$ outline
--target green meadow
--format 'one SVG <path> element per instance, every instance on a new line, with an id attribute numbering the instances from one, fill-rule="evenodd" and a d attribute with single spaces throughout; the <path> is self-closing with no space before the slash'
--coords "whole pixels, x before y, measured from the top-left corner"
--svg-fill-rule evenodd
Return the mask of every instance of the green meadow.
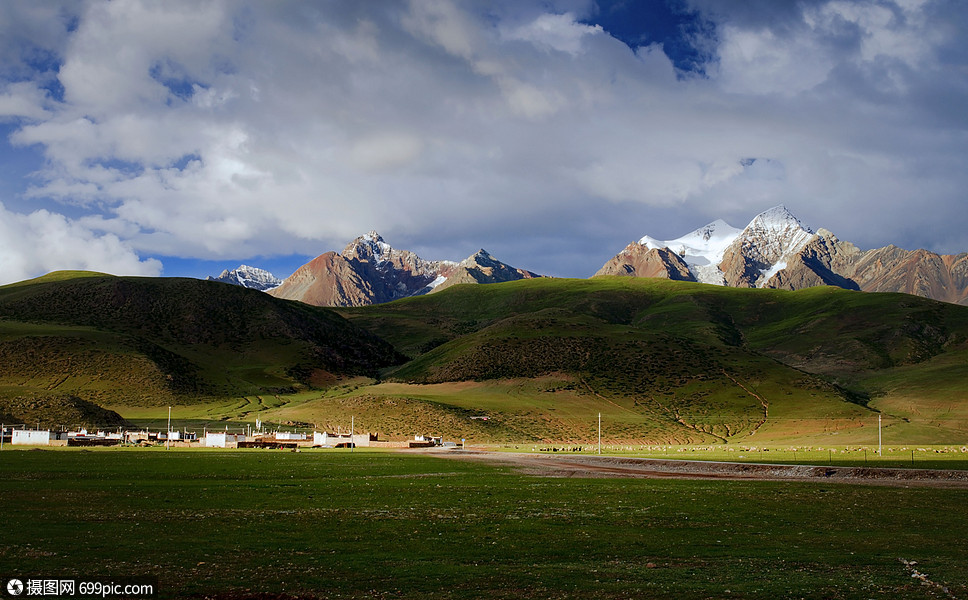
<path id="1" fill-rule="evenodd" d="M 354 418 L 358 429 L 396 440 L 427 433 L 482 444 L 585 444 L 597 440 L 597 417 L 602 414 L 604 442 L 617 446 L 869 446 L 877 442 L 877 417 L 881 417 L 885 442 L 896 445 L 961 445 L 968 442 L 968 410 L 964 382 L 968 376 L 968 308 L 901 294 L 873 294 L 822 287 L 796 291 L 736 289 L 644 278 L 540 279 L 488 285 L 460 285 L 429 295 L 361 308 L 327 309 L 278 299 L 236 286 L 186 279 L 112 277 L 80 273 L 56 273 L 36 280 L 0 287 L 0 421 L 54 427 L 166 426 L 169 405 L 176 428 L 239 430 L 258 419 L 285 427 L 347 429 Z"/>
<path id="2" fill-rule="evenodd" d="M 773 598 L 962 598 L 967 596 L 968 490 L 868 486 L 806 482 L 548 478 L 519 474 L 507 468 L 406 453 L 324 450 L 298 452 L 209 450 L 12 450 L 0 452 L 0 512 L 7 532 L 0 553 L 0 573 L 26 576 L 157 575 L 162 597 L 231 598 Z"/>

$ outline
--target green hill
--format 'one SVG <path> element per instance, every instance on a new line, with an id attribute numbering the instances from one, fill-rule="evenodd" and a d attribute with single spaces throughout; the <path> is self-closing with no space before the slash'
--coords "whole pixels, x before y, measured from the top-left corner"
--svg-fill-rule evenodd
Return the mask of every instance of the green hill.
<path id="1" fill-rule="evenodd" d="M 0 397 L 0 421 L 7 425 L 16 424 L 23 424 L 30 427 L 54 428 L 52 429 L 87 427 L 113 427 L 127 424 L 118 413 L 103 408 L 75 396 L 46 395 L 39 397 Z"/>
<path id="2" fill-rule="evenodd" d="M 125 418 L 157 419 L 169 404 L 198 404 L 179 413 L 199 421 L 229 419 L 308 423 L 327 429 L 346 428 L 352 416 L 358 429 L 398 438 L 422 432 L 482 442 L 588 443 L 597 439 L 597 417 L 602 414 L 604 439 L 611 444 L 725 443 L 868 444 L 876 442 L 878 417 L 883 418 L 885 439 L 907 444 L 963 444 L 968 435 L 968 409 L 963 382 L 968 380 L 968 308 L 905 295 L 862 293 L 829 288 L 788 291 L 728 288 L 645 278 L 539 279 L 500 284 L 455 286 L 432 295 L 355 309 L 322 309 L 225 284 L 188 279 L 124 278 L 86 273 L 59 273 L 0 288 L 0 398 L 40 406 L 52 399 L 74 398 L 115 409 Z"/>
<path id="3" fill-rule="evenodd" d="M 373 374 L 380 368 L 399 362 L 400 358 L 388 344 L 350 324 L 330 310 L 279 300 L 260 292 L 224 284 L 190 279 L 117 277 L 87 273 L 55 273 L 38 279 L 0 287 L 0 398 L 74 395 L 97 404 L 148 405 L 164 406 L 255 394 L 289 393 L 310 385 L 327 385 L 337 377 Z"/>
<path id="4" fill-rule="evenodd" d="M 889 427 L 920 443 L 954 443 L 964 440 L 968 424 L 968 403 L 957 397 L 968 370 L 968 312 L 966 308 L 905 295 L 860 293 L 830 288 L 815 288 L 796 292 L 727 288 L 653 279 L 599 278 L 591 280 L 538 280 L 479 286 L 458 286 L 435 295 L 340 312 L 350 320 L 391 342 L 412 360 L 383 374 L 389 383 L 363 390 L 378 403 L 393 398 L 421 399 L 434 409 L 466 410 L 490 416 L 476 433 L 500 441 L 520 439 L 592 439 L 596 413 L 607 413 L 612 440 L 671 442 L 716 442 L 759 439 L 808 440 L 825 434 L 845 441 L 870 440 L 878 412 L 884 412 Z M 475 381 L 476 396 L 455 388 L 456 382 Z M 325 399 L 315 404 L 325 414 Z"/>

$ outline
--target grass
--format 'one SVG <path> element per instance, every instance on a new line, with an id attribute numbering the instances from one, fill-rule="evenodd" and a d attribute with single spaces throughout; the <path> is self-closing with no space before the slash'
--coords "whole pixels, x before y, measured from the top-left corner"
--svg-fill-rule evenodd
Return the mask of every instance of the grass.
<path id="1" fill-rule="evenodd" d="M 376 452 L 140 451 L 118 449 L 93 451 L 7 451 L 0 461 L 0 512 L 9 533 L 0 552 L 0 572 L 57 575 L 158 575 L 164 597 L 265 597 L 272 594 L 319 598 L 765 598 L 922 598 L 942 595 L 939 589 L 925 587 L 899 559 L 917 562 L 916 569 L 957 597 L 965 597 L 968 560 L 963 551 L 968 525 L 963 513 L 968 491 L 801 483 L 583 479 L 551 479 L 520 475 L 503 468 L 428 457 Z"/>
<path id="2" fill-rule="evenodd" d="M 165 422 L 167 406 L 174 406 L 178 425 L 197 428 L 267 421 L 345 428 L 354 415 L 360 428 L 392 438 L 431 433 L 489 443 L 586 443 L 597 436 L 593 423 L 602 412 L 609 443 L 678 445 L 695 444 L 870 444 L 877 437 L 872 424 L 880 414 L 890 438 L 904 444 L 960 444 L 968 437 L 968 410 L 963 383 L 968 377 L 968 309 L 899 294 L 868 294 L 823 288 L 797 291 L 733 289 L 674 281 L 625 278 L 582 280 L 543 279 L 488 285 L 455 286 L 436 294 L 376 306 L 336 311 L 278 300 L 254 291 L 216 283 L 177 279 L 123 278 L 63 273 L 0 289 L 0 396 L 36 398 L 70 395 L 113 409 L 138 425 Z M 30 421 L 35 416 L 18 413 L 10 417 Z"/>
<path id="3" fill-rule="evenodd" d="M 484 286 L 457 286 L 434 295 L 370 307 L 340 310 L 348 319 L 393 343 L 411 361 L 383 372 L 386 383 L 361 392 L 360 398 L 381 402 L 391 398 L 427 404 L 444 411 L 490 411 L 498 418 L 488 431 L 491 439 L 588 441 L 588 423 L 600 410 L 609 416 L 613 440 L 657 444 L 753 443 L 761 440 L 804 445 L 822 442 L 869 443 L 875 436 L 869 424 L 880 413 L 896 438 L 915 444 L 956 444 L 964 441 L 968 430 L 968 405 L 963 396 L 963 382 L 968 375 L 965 345 L 968 338 L 968 309 L 899 294 L 864 294 L 823 287 L 797 291 L 732 289 L 670 281 L 628 278 L 598 278 L 591 280 L 534 280 Z M 550 378 L 573 382 L 577 388 L 551 394 L 527 382 Z M 322 400 L 299 410 L 332 411 L 336 404 Z"/>
<path id="4" fill-rule="evenodd" d="M 603 444 L 602 450 L 603 456 L 766 464 L 852 467 L 968 470 L 968 446 L 882 446 L 880 456 L 877 446 L 829 446 L 825 447 L 809 446 L 741 446 L 733 447 L 709 446 L 638 446 Z M 522 445 L 502 445 L 495 450 L 512 452 L 564 453 L 570 455 L 598 455 L 597 444 L 585 445 L 577 453 L 574 446 Z"/>
<path id="5" fill-rule="evenodd" d="M 193 279 L 116 277 L 79 272 L 62 272 L 0 288 L 0 396 L 38 396 L 72 394 L 100 405 L 154 406 L 219 401 L 230 397 L 285 394 L 325 384 L 342 375 L 372 374 L 400 359 L 387 343 L 353 326 L 328 309 L 279 300 L 255 290 Z"/>
<path id="6" fill-rule="evenodd" d="M 294 395 L 250 396 L 204 404 L 175 406 L 171 415 L 176 428 L 238 430 L 258 418 L 267 423 L 302 424 L 330 430 L 347 429 L 353 416 L 358 430 L 379 434 L 381 439 L 405 439 L 417 434 L 442 435 L 450 439 L 465 438 L 476 444 L 587 444 L 597 441 L 597 414 L 602 413 L 604 443 L 615 446 L 701 446 L 810 447 L 877 446 L 877 412 L 842 400 L 831 401 L 824 389 L 795 394 L 774 381 L 762 380 L 734 382 L 705 397 L 705 403 L 679 413 L 685 425 L 658 404 L 634 398 L 598 395 L 589 382 L 561 374 L 536 378 L 418 384 L 379 381 L 363 378 L 346 380 L 325 391 L 307 391 Z M 968 441 L 956 418 L 945 419 L 945 414 L 926 415 L 931 400 L 901 402 L 889 394 L 871 404 L 882 411 L 882 437 L 885 444 L 914 446 L 961 445 Z M 108 406 L 140 426 L 163 428 L 167 422 L 167 407 Z M 704 421 L 712 432 L 723 431 L 716 423 L 746 424 L 747 431 L 735 429 L 727 441 L 693 429 Z M 769 401 L 768 416 L 761 424 L 764 408 L 749 394 L 750 390 Z"/>

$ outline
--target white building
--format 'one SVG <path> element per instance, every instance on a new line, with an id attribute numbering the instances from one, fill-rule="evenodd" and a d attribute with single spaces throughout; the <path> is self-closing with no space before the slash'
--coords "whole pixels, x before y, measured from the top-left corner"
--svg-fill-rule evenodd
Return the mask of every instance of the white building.
<path id="1" fill-rule="evenodd" d="M 275 435 L 275 439 L 279 441 L 299 441 L 306 440 L 308 436 L 304 433 L 284 432 L 276 432 Z"/>
<path id="2" fill-rule="evenodd" d="M 335 434 L 324 432 L 314 432 L 313 441 L 313 446 L 336 446 L 341 444 L 345 445 L 350 444 L 357 447 L 365 447 L 369 446 L 371 441 L 376 441 L 376 436 L 369 434 Z"/>
<path id="3" fill-rule="evenodd" d="M 223 432 L 207 432 L 205 439 L 205 446 L 208 447 L 231 448 L 236 448 L 239 441 L 245 441 L 245 435 Z"/>
<path id="4" fill-rule="evenodd" d="M 54 438 L 49 430 L 38 430 L 14 429 L 12 433 L 11 442 L 12 445 L 49 445 L 50 440 Z"/>

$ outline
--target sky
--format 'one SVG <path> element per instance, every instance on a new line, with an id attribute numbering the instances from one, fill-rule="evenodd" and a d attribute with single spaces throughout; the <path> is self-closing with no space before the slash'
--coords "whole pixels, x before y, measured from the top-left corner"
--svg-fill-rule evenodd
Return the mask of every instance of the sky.
<path id="1" fill-rule="evenodd" d="M 740 228 L 761 211 L 782 203 L 809 227 L 826 229 L 864 249 L 892 244 L 950 254 L 968 251 L 968 5 L 961 0 L 558 0 L 266 1 L 14 0 L 0 3 L 0 285 L 63 269 L 86 269 L 122 275 L 207 276 L 245 263 L 284 277 L 311 258 L 375 229 L 394 247 L 416 251 L 422 258 L 460 260 L 483 248 L 503 262 L 551 276 L 588 277 L 628 243 L 645 235 L 670 240 L 720 218 Z"/>

